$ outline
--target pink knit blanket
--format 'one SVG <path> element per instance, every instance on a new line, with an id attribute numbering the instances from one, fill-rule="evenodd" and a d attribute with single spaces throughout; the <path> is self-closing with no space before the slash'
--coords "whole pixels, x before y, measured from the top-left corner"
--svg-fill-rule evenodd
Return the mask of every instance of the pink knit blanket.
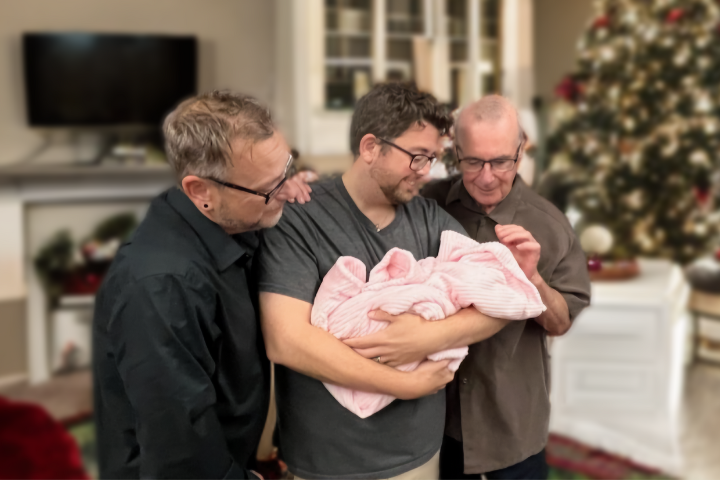
<path id="1" fill-rule="evenodd" d="M 390 250 L 372 270 L 366 283 L 366 267 L 360 260 L 348 256 L 340 257 L 324 278 L 315 299 L 311 316 L 312 324 L 329 332 L 341 340 L 363 336 L 379 331 L 387 327 L 387 322 L 372 320 L 367 315 L 370 311 L 378 309 L 394 315 L 409 312 L 420 316 L 429 321 L 440 320 L 472 305 L 486 315 L 507 320 L 522 320 L 536 317 L 545 310 L 538 291 L 521 270 L 508 248 L 497 242 L 479 243 L 453 231 L 442 232 L 440 250 L 437 258 L 432 257 L 416 261 L 410 252 L 397 248 Z M 379 411 L 394 400 L 393 396 L 356 391 L 326 383 L 328 390 L 342 405 L 360 417 L 365 418 Z M 443 351 L 430 355 L 427 359 L 435 361 L 451 358 L 450 369 L 455 372 L 468 352 L 467 346 Z M 419 366 L 418 362 L 397 367 L 401 371 L 411 371 Z"/>

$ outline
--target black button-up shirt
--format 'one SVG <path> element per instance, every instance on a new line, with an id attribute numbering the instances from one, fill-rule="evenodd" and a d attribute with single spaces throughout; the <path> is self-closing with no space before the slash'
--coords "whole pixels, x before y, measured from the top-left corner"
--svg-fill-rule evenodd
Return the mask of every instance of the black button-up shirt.
<path id="1" fill-rule="evenodd" d="M 511 466 L 541 451 L 547 440 L 550 409 L 549 394 L 550 382 L 545 330 L 534 320 L 512 321 L 494 336 L 470 346 L 469 353 L 446 390 L 447 398 L 446 435 L 463 442 L 465 473 L 483 473 Z M 564 214 L 546 200 L 534 192 L 518 176 L 507 196 L 488 215 L 469 194 L 460 178 L 454 177 L 430 184 L 421 192 L 425 197 L 432 198 L 463 225 L 470 237 L 480 242 L 498 241 L 494 226 L 512 224 L 521 226 L 531 233 L 542 248 L 537 270 L 546 283 L 565 298 L 572 321 L 590 302 L 590 286 L 585 257 L 574 232 Z"/>
<path id="2" fill-rule="evenodd" d="M 246 468 L 255 451 L 266 417 L 269 395 L 269 369 L 257 318 L 256 292 L 250 276 L 251 260 L 259 241 L 254 231 L 231 237 L 201 213 L 179 189 L 171 189 L 153 200 L 146 217 L 130 241 L 121 248 L 97 296 L 93 330 L 93 369 L 100 475 L 104 478 L 255 478 Z"/>

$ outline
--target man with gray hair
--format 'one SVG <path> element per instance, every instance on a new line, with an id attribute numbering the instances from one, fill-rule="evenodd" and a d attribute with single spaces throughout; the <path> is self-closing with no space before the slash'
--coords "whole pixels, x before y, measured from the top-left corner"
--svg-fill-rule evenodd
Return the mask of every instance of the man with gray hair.
<path id="1" fill-rule="evenodd" d="M 167 118 L 163 126 L 168 160 L 176 174 L 179 185 L 154 198 L 146 217 L 129 242 L 121 247 L 97 296 L 93 330 L 94 393 L 100 476 L 106 478 L 257 478 L 248 469 L 264 426 L 269 396 L 269 367 L 256 314 L 257 297 L 250 270 L 258 239 L 254 231 L 277 224 L 287 199 L 309 200 L 309 189 L 285 178 L 293 159 L 283 138 L 275 128 L 269 112 L 252 97 L 224 92 L 213 92 L 184 101 Z"/>
<path id="2" fill-rule="evenodd" d="M 509 248 L 526 276 L 538 289 L 547 310 L 536 318 L 508 324 L 494 336 L 470 346 L 470 351 L 447 390 L 447 411 L 444 442 L 441 452 L 441 477 L 449 479 L 478 478 L 483 474 L 489 479 L 547 478 L 544 450 L 547 440 L 550 408 L 549 399 L 549 361 L 546 342 L 546 335 L 563 335 L 570 327 L 572 321 L 589 302 L 590 288 L 585 258 L 575 234 L 562 212 L 530 189 L 517 174 L 526 139 L 515 108 L 502 96 L 490 95 L 464 108 L 455 123 L 455 140 L 461 176 L 429 184 L 421 194 L 434 199 L 464 227 L 470 236 L 479 242 L 499 241 Z"/>

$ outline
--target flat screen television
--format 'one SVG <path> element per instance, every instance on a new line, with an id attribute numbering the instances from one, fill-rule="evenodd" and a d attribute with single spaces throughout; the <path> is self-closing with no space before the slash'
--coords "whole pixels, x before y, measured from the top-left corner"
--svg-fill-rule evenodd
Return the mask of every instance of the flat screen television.
<path id="1" fill-rule="evenodd" d="M 39 127 L 72 127 L 95 126 L 145 125 L 158 126 L 165 115 L 181 100 L 196 93 L 197 40 L 190 36 L 133 35 L 79 33 L 26 33 L 23 37 L 23 50 L 26 102 L 29 125 Z"/>

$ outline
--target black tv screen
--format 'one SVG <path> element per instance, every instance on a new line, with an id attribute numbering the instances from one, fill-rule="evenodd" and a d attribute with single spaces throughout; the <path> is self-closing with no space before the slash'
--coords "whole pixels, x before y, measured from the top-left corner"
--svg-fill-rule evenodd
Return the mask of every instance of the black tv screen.
<path id="1" fill-rule="evenodd" d="M 192 36 L 128 35 L 75 33 L 42 34 L 30 33 L 23 36 L 23 50 L 27 111 L 30 125 L 39 127 L 66 126 L 159 125 L 163 117 L 182 99 L 196 93 L 197 41 Z"/>

